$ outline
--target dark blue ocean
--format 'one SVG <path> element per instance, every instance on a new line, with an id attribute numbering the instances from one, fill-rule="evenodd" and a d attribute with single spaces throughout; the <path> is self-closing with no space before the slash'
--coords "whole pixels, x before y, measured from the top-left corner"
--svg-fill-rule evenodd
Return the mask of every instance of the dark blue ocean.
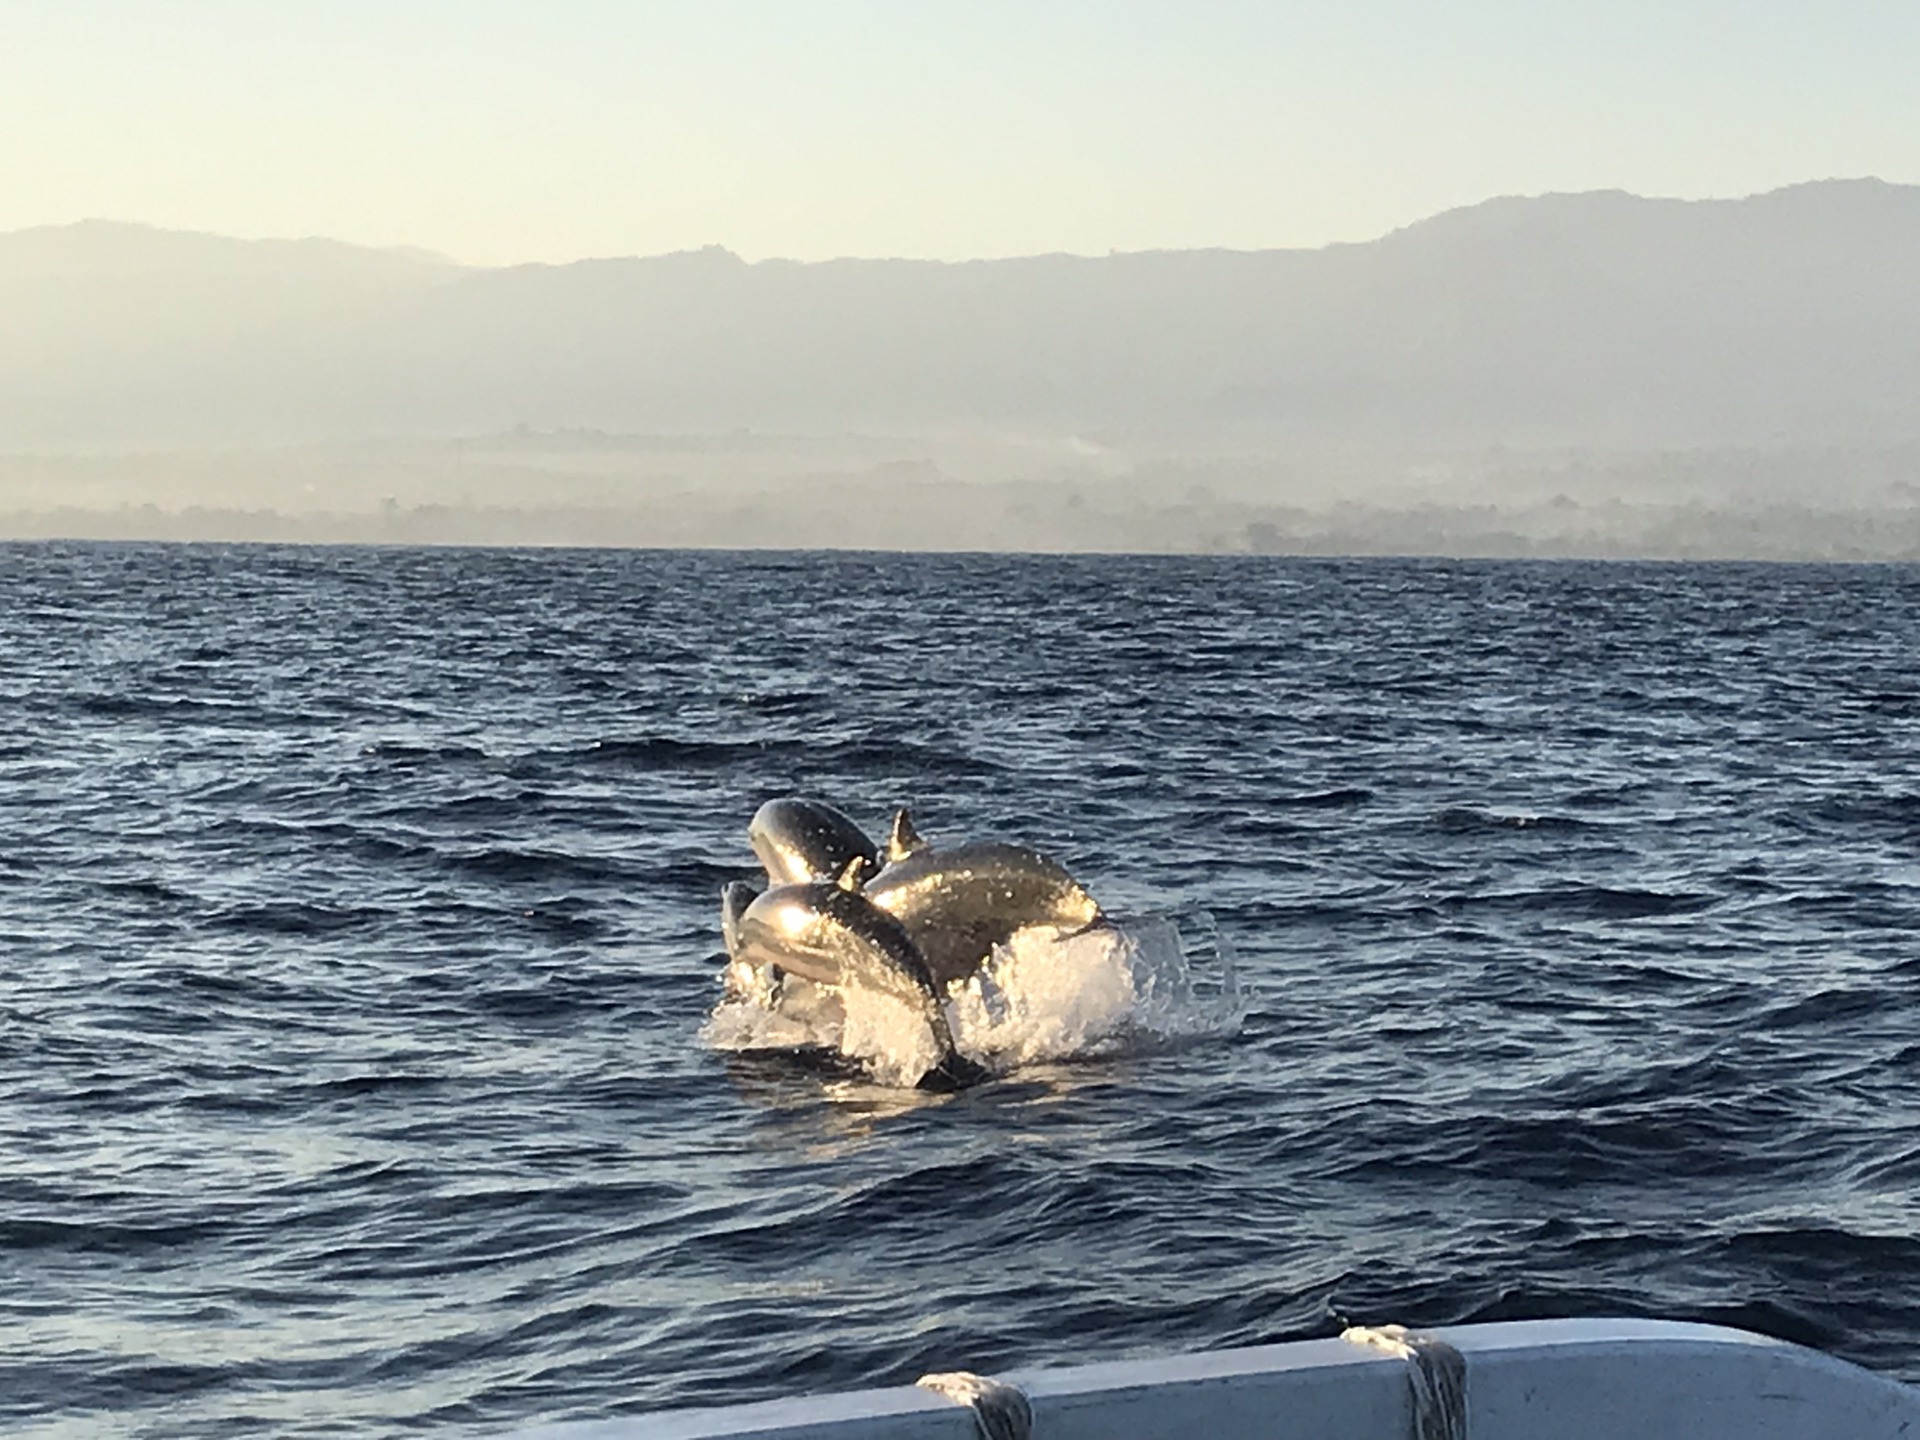
<path id="1" fill-rule="evenodd" d="M 930 1368 L 991 1370 L 1327 1335 L 1340 1324 L 1622 1314 L 1731 1322 L 1920 1378 L 1920 570 L 1861 567 L 96 546 L 0 546 L 0 1430 L 34 1436 L 454 1433 L 911 1379 Z M 743 828 L 760 800 L 791 791 L 828 797 L 876 828 L 905 801 L 930 835 L 1016 838 L 1058 856 L 1112 909 L 1176 923 L 1203 982 L 1236 965 L 1244 1018 L 1213 1033 L 1047 1060 L 953 1097 L 898 1090 L 778 1054 L 731 1054 L 702 1038 L 718 989 L 717 890 L 754 869 Z"/>

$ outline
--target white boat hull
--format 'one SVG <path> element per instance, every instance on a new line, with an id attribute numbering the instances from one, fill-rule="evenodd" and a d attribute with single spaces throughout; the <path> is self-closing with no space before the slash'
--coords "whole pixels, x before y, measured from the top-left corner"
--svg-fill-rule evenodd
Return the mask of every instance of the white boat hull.
<path id="1" fill-rule="evenodd" d="M 1920 1389 L 1796 1345 L 1709 1325 L 1635 1320 L 1563 1320 L 1449 1327 L 1425 1333 L 1455 1348 L 1465 1362 L 1467 1440 L 1920 1440 Z M 1417 1433 L 1409 1360 L 1343 1338 L 1179 1356 L 1007 1373 L 996 1377 L 1024 1392 L 1031 1407 L 1034 1440 L 1185 1440 L 1402 1440 Z M 909 1386 L 555 1426 L 526 1433 L 526 1440 L 706 1440 L 740 1436 L 763 1440 L 975 1440 L 974 1411 L 929 1390 Z"/>

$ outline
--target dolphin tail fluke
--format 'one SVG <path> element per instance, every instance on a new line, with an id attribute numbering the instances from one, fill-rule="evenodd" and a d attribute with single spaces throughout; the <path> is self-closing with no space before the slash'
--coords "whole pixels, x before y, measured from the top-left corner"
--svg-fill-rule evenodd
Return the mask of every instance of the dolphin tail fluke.
<path id="1" fill-rule="evenodd" d="M 890 951 L 877 979 L 881 985 L 912 996 L 923 1008 L 924 1017 L 942 1059 L 918 1081 L 919 1087 L 934 1090 L 953 1090 L 967 1087 L 988 1078 L 990 1072 L 962 1054 L 957 1047 L 942 996 L 942 989 L 916 946 L 904 931 L 898 931 L 898 945 Z"/>
<path id="2" fill-rule="evenodd" d="M 991 1078 L 992 1072 L 954 1049 L 950 1049 L 940 1063 L 924 1074 L 918 1083 L 918 1088 L 929 1091 L 948 1093 L 971 1087 Z"/>

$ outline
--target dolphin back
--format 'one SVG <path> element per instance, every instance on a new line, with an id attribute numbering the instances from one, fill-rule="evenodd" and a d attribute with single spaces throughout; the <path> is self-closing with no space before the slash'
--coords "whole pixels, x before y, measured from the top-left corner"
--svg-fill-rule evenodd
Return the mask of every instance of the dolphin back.
<path id="1" fill-rule="evenodd" d="M 865 886 L 865 898 L 898 921 L 919 948 L 938 985 L 972 974 L 996 947 L 1030 925 L 1078 930 L 1101 919 L 1100 909 L 1089 893 L 1060 864 L 1026 847 L 996 842 L 974 842 L 942 849 L 920 850 L 886 866 Z"/>

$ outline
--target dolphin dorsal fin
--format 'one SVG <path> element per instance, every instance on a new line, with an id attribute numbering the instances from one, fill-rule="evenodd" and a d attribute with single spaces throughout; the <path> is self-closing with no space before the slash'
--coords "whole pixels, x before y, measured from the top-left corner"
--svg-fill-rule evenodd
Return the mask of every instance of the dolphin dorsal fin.
<path id="1" fill-rule="evenodd" d="M 899 807 L 894 815 L 886 853 L 890 862 L 898 862 L 922 850 L 929 848 L 929 844 L 916 832 L 907 807 Z"/>
<path id="2" fill-rule="evenodd" d="M 870 862 L 865 855 L 856 855 L 849 860 L 836 878 L 835 882 L 838 888 L 855 893 L 859 892 L 864 878 L 864 873 Z"/>

